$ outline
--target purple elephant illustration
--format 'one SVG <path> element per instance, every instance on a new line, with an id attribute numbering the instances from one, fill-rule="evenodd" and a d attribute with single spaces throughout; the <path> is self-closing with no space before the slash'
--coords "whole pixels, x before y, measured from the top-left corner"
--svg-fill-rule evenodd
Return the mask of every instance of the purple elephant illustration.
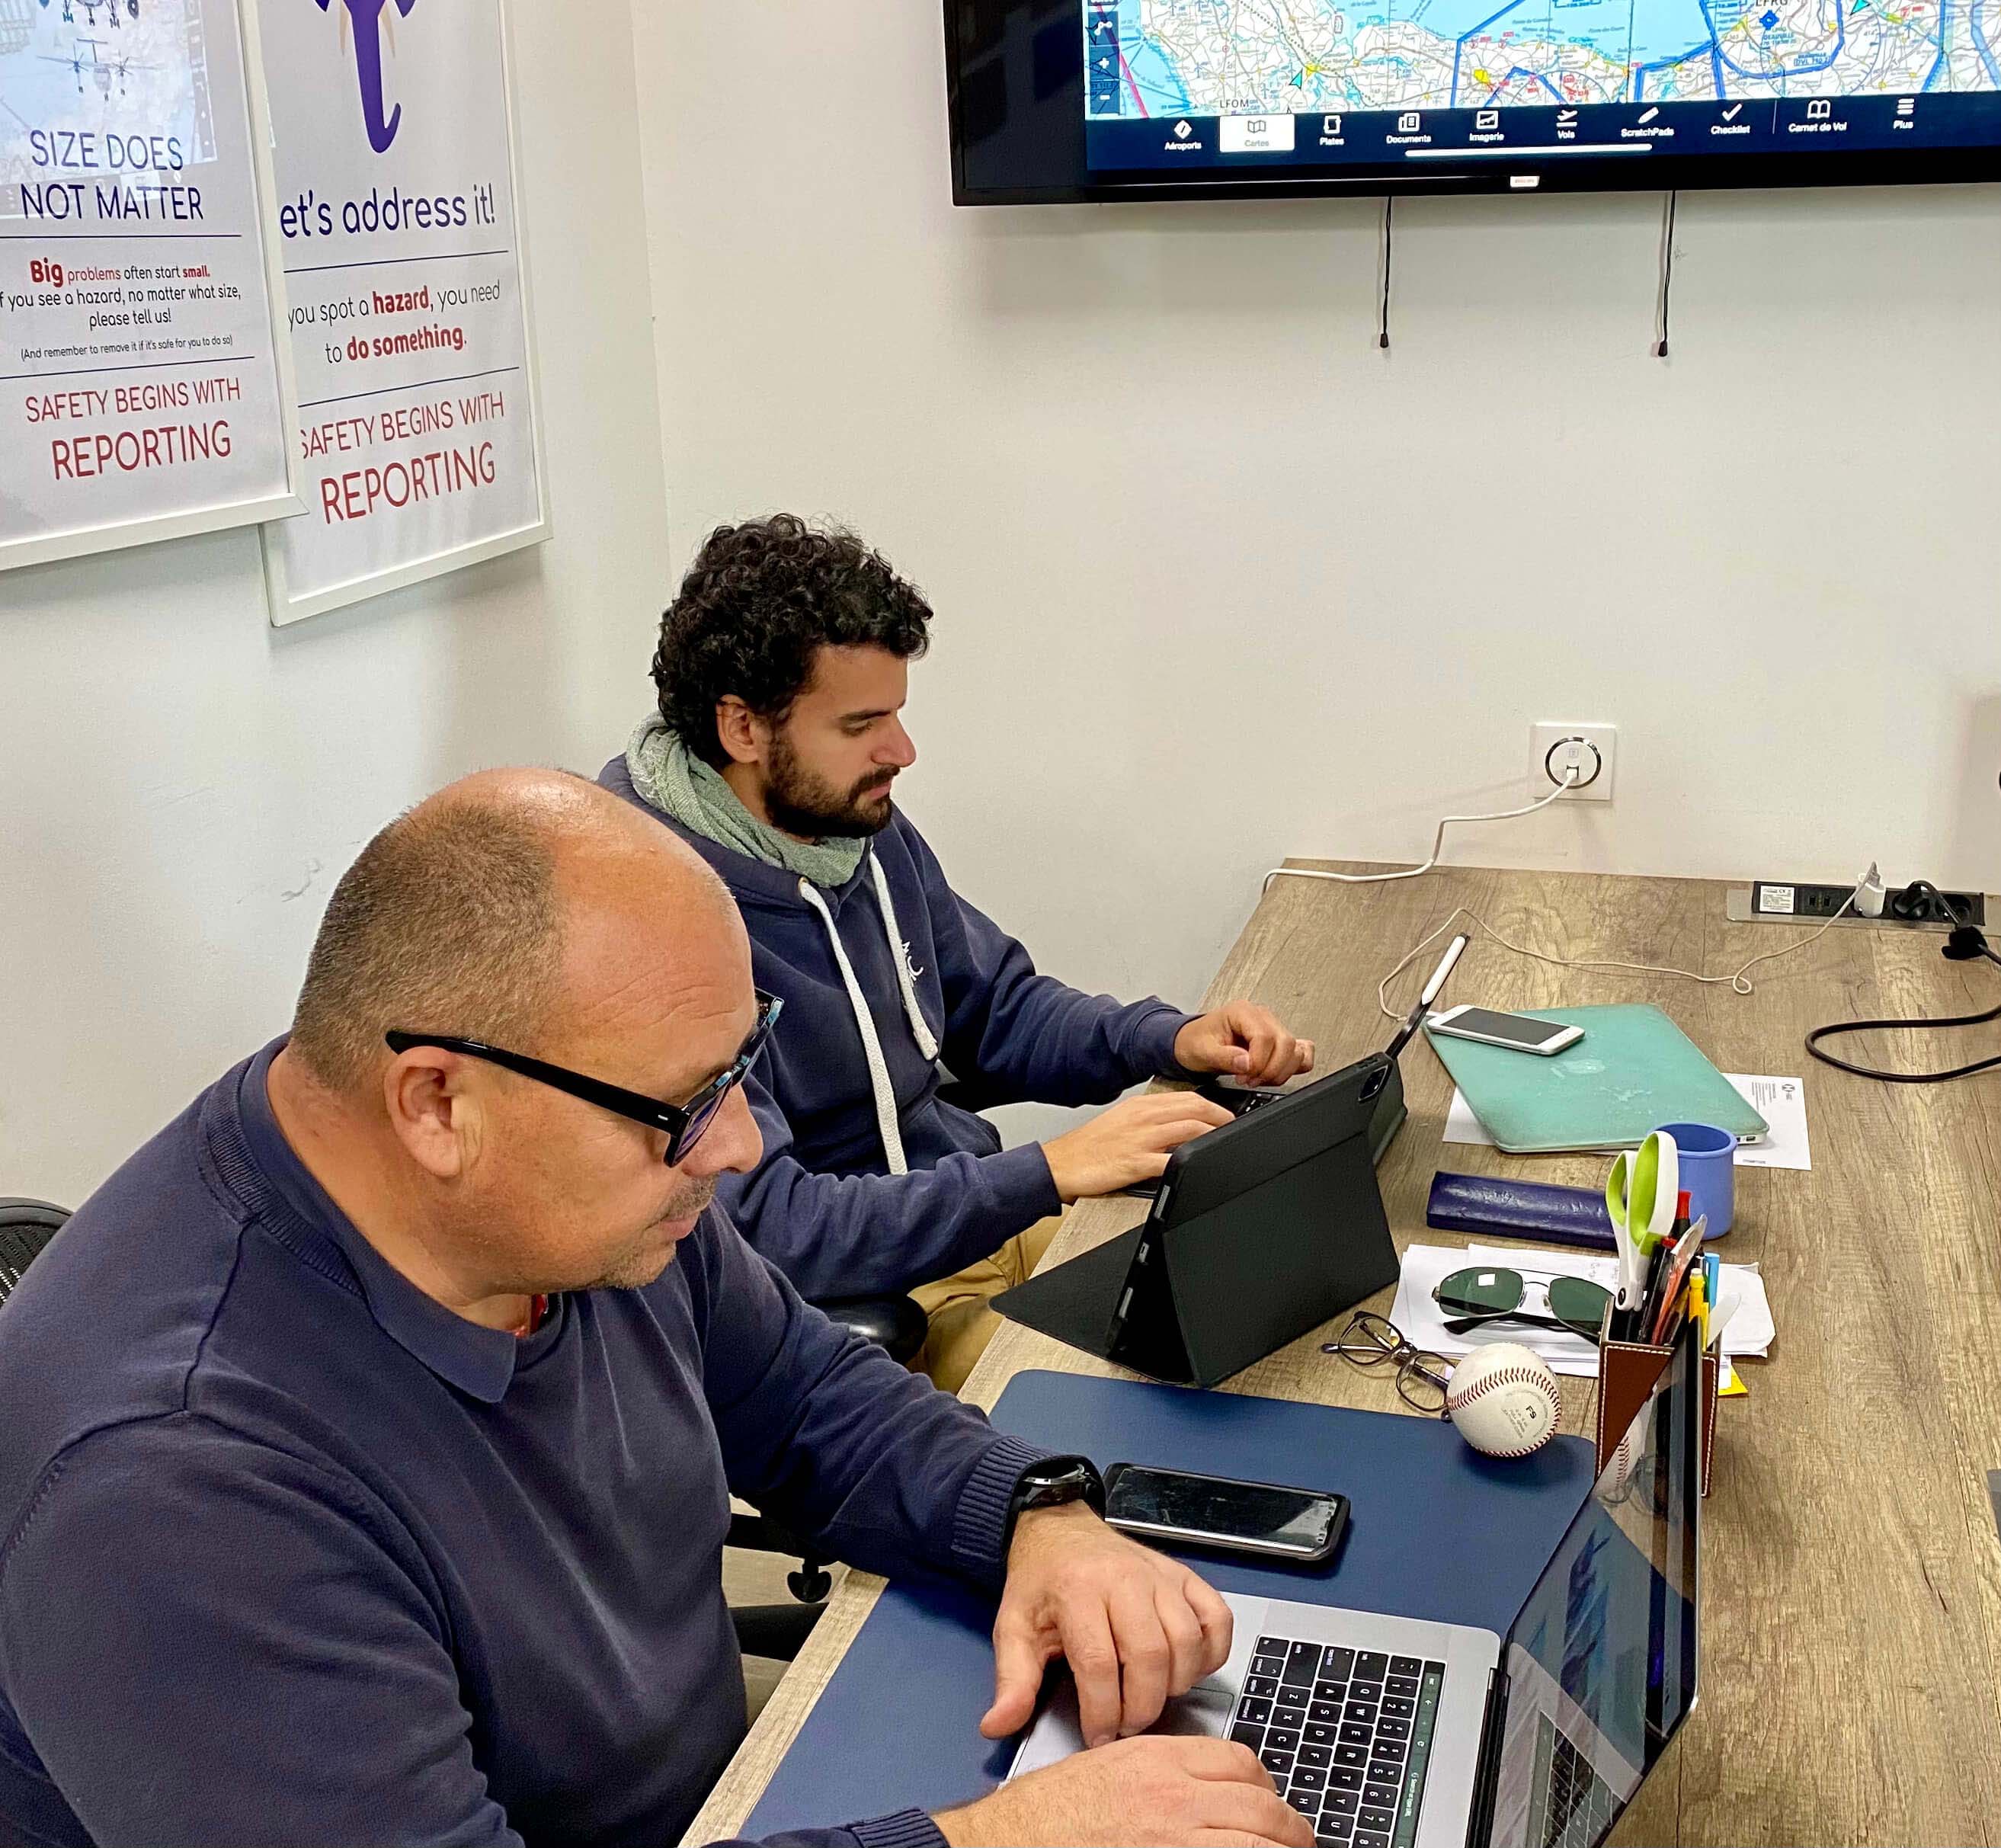
<path id="1" fill-rule="evenodd" d="M 386 152 L 393 142 L 399 128 L 402 111 L 400 103 L 385 113 L 385 80 L 381 42 L 381 15 L 392 0 L 343 0 L 352 22 L 365 124 L 371 147 L 378 155 Z M 418 0 L 392 0 L 398 12 L 407 19 Z M 316 0 L 322 11 L 329 11 L 333 0 Z"/>

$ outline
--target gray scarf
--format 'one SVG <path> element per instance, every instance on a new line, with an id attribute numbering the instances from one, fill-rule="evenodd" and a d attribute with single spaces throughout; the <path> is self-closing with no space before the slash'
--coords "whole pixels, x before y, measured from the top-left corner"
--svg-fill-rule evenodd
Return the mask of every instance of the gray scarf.
<path id="1" fill-rule="evenodd" d="M 694 754 L 656 713 L 639 724 L 628 742 L 625 760 L 636 791 L 645 802 L 708 840 L 766 864 L 779 867 L 827 889 L 841 886 L 854 876 L 861 864 L 866 843 L 859 838 L 803 842 L 760 820 L 749 812 L 721 774 Z"/>

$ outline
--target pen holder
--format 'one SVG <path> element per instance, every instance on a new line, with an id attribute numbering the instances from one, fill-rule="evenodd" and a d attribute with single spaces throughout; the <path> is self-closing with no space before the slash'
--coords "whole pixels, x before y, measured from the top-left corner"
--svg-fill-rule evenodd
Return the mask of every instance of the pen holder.
<path id="1" fill-rule="evenodd" d="M 1602 1331 L 1600 1369 L 1595 1438 L 1597 1467 L 1602 1471 L 1648 1398 L 1674 1350 L 1671 1348 L 1603 1338 Z M 1702 1495 L 1710 1494 L 1720 1375 L 1719 1357 L 1707 1352 L 1702 1357 L 1702 1388 L 1700 1397 Z"/>

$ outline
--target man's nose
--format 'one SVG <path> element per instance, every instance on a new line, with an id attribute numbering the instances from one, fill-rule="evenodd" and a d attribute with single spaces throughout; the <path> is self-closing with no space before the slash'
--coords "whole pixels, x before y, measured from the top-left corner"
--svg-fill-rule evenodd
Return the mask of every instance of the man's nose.
<path id="1" fill-rule="evenodd" d="M 882 747 L 875 753 L 878 762 L 901 768 L 908 768 L 915 764 L 917 754 L 915 745 L 900 719 L 893 719 Z"/>
<path id="2" fill-rule="evenodd" d="M 763 1151 L 761 1133 L 740 1086 L 733 1089 L 712 1122 L 680 1164 L 682 1171 L 698 1178 L 729 1172 L 750 1173 L 760 1161 Z"/>

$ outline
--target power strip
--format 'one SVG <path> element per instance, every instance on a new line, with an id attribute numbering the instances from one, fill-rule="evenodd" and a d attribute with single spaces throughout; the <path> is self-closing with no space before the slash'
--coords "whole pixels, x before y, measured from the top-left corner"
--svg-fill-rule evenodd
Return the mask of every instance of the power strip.
<path id="1" fill-rule="evenodd" d="M 1751 910 L 1753 917 L 1794 919 L 1801 921 L 1817 921 L 1836 916 L 1853 896 L 1854 887 L 1806 882 L 1754 880 L 1751 888 Z"/>
<path id="2" fill-rule="evenodd" d="M 1855 888 L 1809 882 L 1757 880 L 1749 886 L 1748 919 L 1810 924 L 1834 919 L 1848 903 Z M 1954 919 L 1913 917 L 1904 900 L 1904 889 L 1892 889 L 1887 896 L 1882 917 L 1873 919 L 1851 916 L 1855 923 L 1950 928 Z M 1983 927 L 1987 916 L 1985 896 L 1978 893 L 1946 893 L 1941 895 L 1961 922 Z"/>

